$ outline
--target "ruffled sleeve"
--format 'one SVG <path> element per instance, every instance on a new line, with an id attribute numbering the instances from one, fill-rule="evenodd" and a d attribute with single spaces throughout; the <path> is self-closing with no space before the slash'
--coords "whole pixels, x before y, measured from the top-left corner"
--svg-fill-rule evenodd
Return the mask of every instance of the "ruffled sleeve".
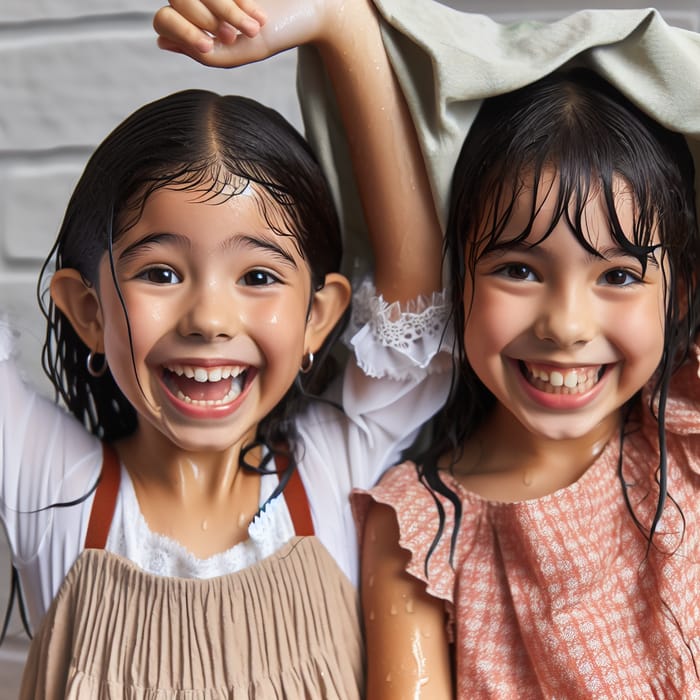
<path id="1" fill-rule="evenodd" d="M 700 347 L 696 344 L 691 349 L 691 357 L 674 374 L 671 379 L 665 413 L 665 426 L 667 438 L 666 452 L 682 469 L 686 468 L 695 473 L 700 475 Z M 657 434 L 658 426 L 655 416 L 658 411 L 658 396 L 652 403 L 652 393 L 655 382 L 651 381 L 644 389 L 642 403 L 643 407 L 654 406 L 654 412 L 644 410 L 643 419 L 647 427 L 644 433 L 650 436 L 651 441 L 648 448 L 648 453 L 655 456 L 658 452 Z"/>
<path id="2" fill-rule="evenodd" d="M 452 343 L 445 330 L 450 311 L 445 294 L 436 294 L 430 300 L 419 300 L 407 306 L 391 304 L 376 296 L 372 286 L 366 282 L 356 294 L 353 304 L 353 319 L 349 342 L 354 352 L 343 376 L 326 396 L 329 401 L 316 403 L 296 421 L 304 452 L 298 461 L 300 473 L 309 498 L 315 528 L 321 540 L 353 582 L 357 582 L 357 540 L 348 496 L 353 488 L 368 488 L 374 485 L 385 470 L 400 461 L 402 452 L 411 445 L 422 425 L 436 413 L 445 402 L 450 389 L 452 373 Z M 343 412 L 331 407 L 328 402 L 342 406 Z"/>
<path id="3" fill-rule="evenodd" d="M 445 402 L 450 389 L 453 365 L 451 334 L 447 326 L 450 310 L 446 292 L 433 294 L 432 299 L 420 299 L 405 305 L 387 303 L 381 296 L 377 296 L 372 283 L 364 282 L 353 298 L 353 317 L 345 339 L 353 350 L 353 359 L 349 362 L 341 384 L 328 397 L 341 404 L 348 420 L 346 433 L 341 442 L 336 435 L 328 448 L 337 454 L 344 444 L 352 477 L 351 486 L 365 487 L 373 485 L 386 468 L 399 462 L 401 451 L 410 445 L 423 423 L 433 416 Z M 315 442 L 325 439 L 315 434 L 311 440 Z"/>
<path id="4" fill-rule="evenodd" d="M 695 345 L 692 347 L 690 360 L 676 372 L 671 381 L 671 388 L 666 409 L 666 426 L 669 431 L 679 435 L 700 435 L 700 346 Z M 700 464 L 697 469 L 700 471 Z"/>
<path id="5" fill-rule="evenodd" d="M 344 440 L 351 479 L 350 487 L 366 488 L 374 484 L 385 470 L 400 461 L 402 451 L 412 443 L 422 425 L 444 405 L 451 385 L 453 364 L 452 355 L 452 340 L 447 324 L 450 308 L 445 293 L 434 294 L 432 299 L 419 299 L 407 305 L 389 304 L 380 296 L 376 296 L 374 287 L 366 281 L 358 291 L 353 302 L 354 320 L 351 326 L 359 327 L 349 340 L 354 353 L 354 362 L 350 362 L 343 378 L 341 397 L 337 397 L 349 422 Z M 339 441 L 333 449 L 337 455 Z"/>
<path id="6" fill-rule="evenodd" d="M 367 491 L 355 490 L 350 498 L 359 533 L 363 530 L 367 512 L 371 502 L 387 505 L 395 512 L 400 534 L 399 545 L 411 555 L 406 569 L 407 573 L 424 583 L 429 594 L 446 602 L 449 610 L 453 607 L 455 591 L 455 572 L 450 562 L 450 534 L 453 528 L 453 510 L 447 499 L 430 491 L 419 479 L 416 465 L 409 461 L 391 469 L 373 489 Z M 428 560 L 429 553 L 439 529 L 439 518 L 435 498 L 441 503 L 445 512 L 442 534 Z M 428 564 L 426 574 L 426 560 Z"/>
<path id="7" fill-rule="evenodd" d="M 397 302 L 387 303 L 376 291 L 372 283 L 366 280 L 355 293 L 350 324 L 345 336 L 347 343 L 352 347 L 357 364 L 367 376 L 376 378 L 387 377 L 397 380 L 422 377 L 427 369 L 428 373 L 445 371 L 451 368 L 451 358 L 449 350 L 452 346 L 451 334 L 446 324 L 449 313 L 449 302 L 446 291 L 435 292 L 431 298 L 421 297 L 403 306 Z"/>

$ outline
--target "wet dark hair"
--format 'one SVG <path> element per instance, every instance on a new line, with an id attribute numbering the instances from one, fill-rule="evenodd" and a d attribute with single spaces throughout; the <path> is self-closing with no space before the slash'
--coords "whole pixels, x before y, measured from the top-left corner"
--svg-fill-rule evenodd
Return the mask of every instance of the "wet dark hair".
<path id="1" fill-rule="evenodd" d="M 438 459 L 451 452 L 455 463 L 460 457 L 460 446 L 475 431 L 497 401 L 469 366 L 464 346 L 465 304 L 463 298 L 467 273 L 473 272 L 480 257 L 492 251 L 510 247 L 528 238 L 537 212 L 537 189 L 542 187 L 547 171 L 555 170 L 560 186 L 549 194 L 557 199 L 552 220 L 543 240 L 563 218 L 583 248 L 595 255 L 600 255 L 586 237 L 583 210 L 590 198 L 601 192 L 606 205 L 610 232 L 616 244 L 646 267 L 657 236 L 669 269 L 665 287 L 666 306 L 664 351 L 656 376 L 654 392 L 661 454 L 657 477 L 659 492 L 656 514 L 651 524 L 641 525 L 627 500 L 632 517 L 651 542 L 666 499 L 665 407 L 672 373 L 688 357 L 699 319 L 698 271 L 700 263 L 700 246 L 694 186 L 694 163 L 684 137 L 659 125 L 593 71 L 580 68 L 551 75 L 513 92 L 485 100 L 468 134 L 455 167 L 445 243 L 452 283 L 452 302 L 458 364 L 449 401 L 433 421 L 434 435 L 429 446 L 416 456 L 422 481 L 454 503 L 456 517 L 452 541 L 453 553 L 462 509 L 458 498 L 438 476 Z M 523 187 L 535 187 L 530 221 L 517 239 L 500 240 L 515 202 Z M 624 231 L 615 210 L 616 187 L 622 177 L 635 197 L 634 231 Z M 444 516 L 442 505 L 436 500 L 441 522 L 433 549 L 442 535 Z M 626 416 L 639 399 L 639 393 L 625 406 Z M 627 499 L 620 462 L 620 478 Z"/>
<path id="2" fill-rule="evenodd" d="M 254 187 L 258 204 L 270 227 L 279 235 L 292 236 L 310 270 L 312 293 L 322 287 L 326 274 L 340 270 L 342 246 L 338 217 L 326 179 L 306 141 L 279 113 L 242 96 L 222 96 L 203 90 L 185 90 L 160 99 L 139 108 L 112 131 L 93 153 L 70 199 L 57 240 L 42 271 L 38 295 L 48 323 L 42 359 L 46 373 L 66 406 L 93 434 L 109 442 L 130 434 L 136 428 L 136 413 L 108 371 L 101 377 L 93 377 L 86 369 L 88 350 L 60 310 L 46 296 L 46 279 L 51 268 L 76 268 L 90 285 L 98 284 L 98 264 L 106 251 L 112 260 L 112 247 L 122 234 L 137 222 L 148 197 L 159 188 L 172 187 L 183 190 L 206 190 L 205 197 L 217 203 L 237 194 L 250 182 Z M 298 377 L 285 396 L 259 426 L 257 440 L 271 447 L 285 441 L 291 446 L 297 437 L 293 421 L 308 397 L 306 390 L 323 364 L 326 351 L 342 330 L 347 314 L 318 352 L 312 373 Z"/>

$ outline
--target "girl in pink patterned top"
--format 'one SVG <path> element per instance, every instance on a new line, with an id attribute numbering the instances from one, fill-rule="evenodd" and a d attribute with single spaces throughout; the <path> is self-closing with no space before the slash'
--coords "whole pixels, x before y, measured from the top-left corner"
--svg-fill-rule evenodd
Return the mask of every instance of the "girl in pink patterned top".
<path id="1" fill-rule="evenodd" d="M 551 75 L 514 92 L 485 100 L 470 130 L 455 169 L 447 230 L 459 367 L 451 397 L 436 422 L 434 438 L 422 455 L 391 470 L 374 490 L 354 496 L 357 519 L 364 525 L 362 577 L 370 698 L 700 698 L 700 386 L 697 349 L 700 253 L 693 160 L 684 137 L 659 125 L 594 72 L 581 68 Z"/>

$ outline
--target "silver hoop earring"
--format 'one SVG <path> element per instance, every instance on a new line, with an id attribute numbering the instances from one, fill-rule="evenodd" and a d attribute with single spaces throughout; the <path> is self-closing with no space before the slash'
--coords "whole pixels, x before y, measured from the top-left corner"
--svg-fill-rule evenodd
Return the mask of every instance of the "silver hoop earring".
<path id="1" fill-rule="evenodd" d="M 95 357 L 99 354 L 89 351 L 86 360 L 86 368 L 89 374 L 93 377 L 98 378 L 104 375 L 107 369 L 107 363 L 106 356 L 102 354 L 102 363 L 100 367 L 95 367 Z"/>
<path id="2" fill-rule="evenodd" d="M 302 361 L 300 368 L 300 373 L 306 374 L 310 372 L 313 366 L 314 360 L 314 354 L 309 351 L 303 356 Z"/>

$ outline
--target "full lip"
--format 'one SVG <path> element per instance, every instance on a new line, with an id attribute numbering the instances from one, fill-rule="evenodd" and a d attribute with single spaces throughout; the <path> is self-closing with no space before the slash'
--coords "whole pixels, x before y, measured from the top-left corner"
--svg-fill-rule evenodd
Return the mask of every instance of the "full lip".
<path id="1" fill-rule="evenodd" d="M 598 396 L 607 383 L 611 368 L 615 366 L 617 362 L 596 364 L 590 363 L 570 364 L 539 362 L 513 358 L 508 360 L 512 366 L 519 383 L 524 389 L 527 395 L 537 403 L 547 408 L 562 409 L 575 409 L 586 405 Z"/>
<path id="2" fill-rule="evenodd" d="M 159 382 L 170 403 L 182 414 L 196 418 L 221 418 L 234 413 L 243 402 L 248 394 L 258 371 L 256 367 L 242 361 L 220 358 L 184 358 L 165 362 L 159 365 Z M 190 396 L 184 387 L 189 383 L 194 388 L 200 385 L 203 391 L 208 384 L 207 392 L 216 385 L 218 389 L 216 399 L 202 399 Z"/>

